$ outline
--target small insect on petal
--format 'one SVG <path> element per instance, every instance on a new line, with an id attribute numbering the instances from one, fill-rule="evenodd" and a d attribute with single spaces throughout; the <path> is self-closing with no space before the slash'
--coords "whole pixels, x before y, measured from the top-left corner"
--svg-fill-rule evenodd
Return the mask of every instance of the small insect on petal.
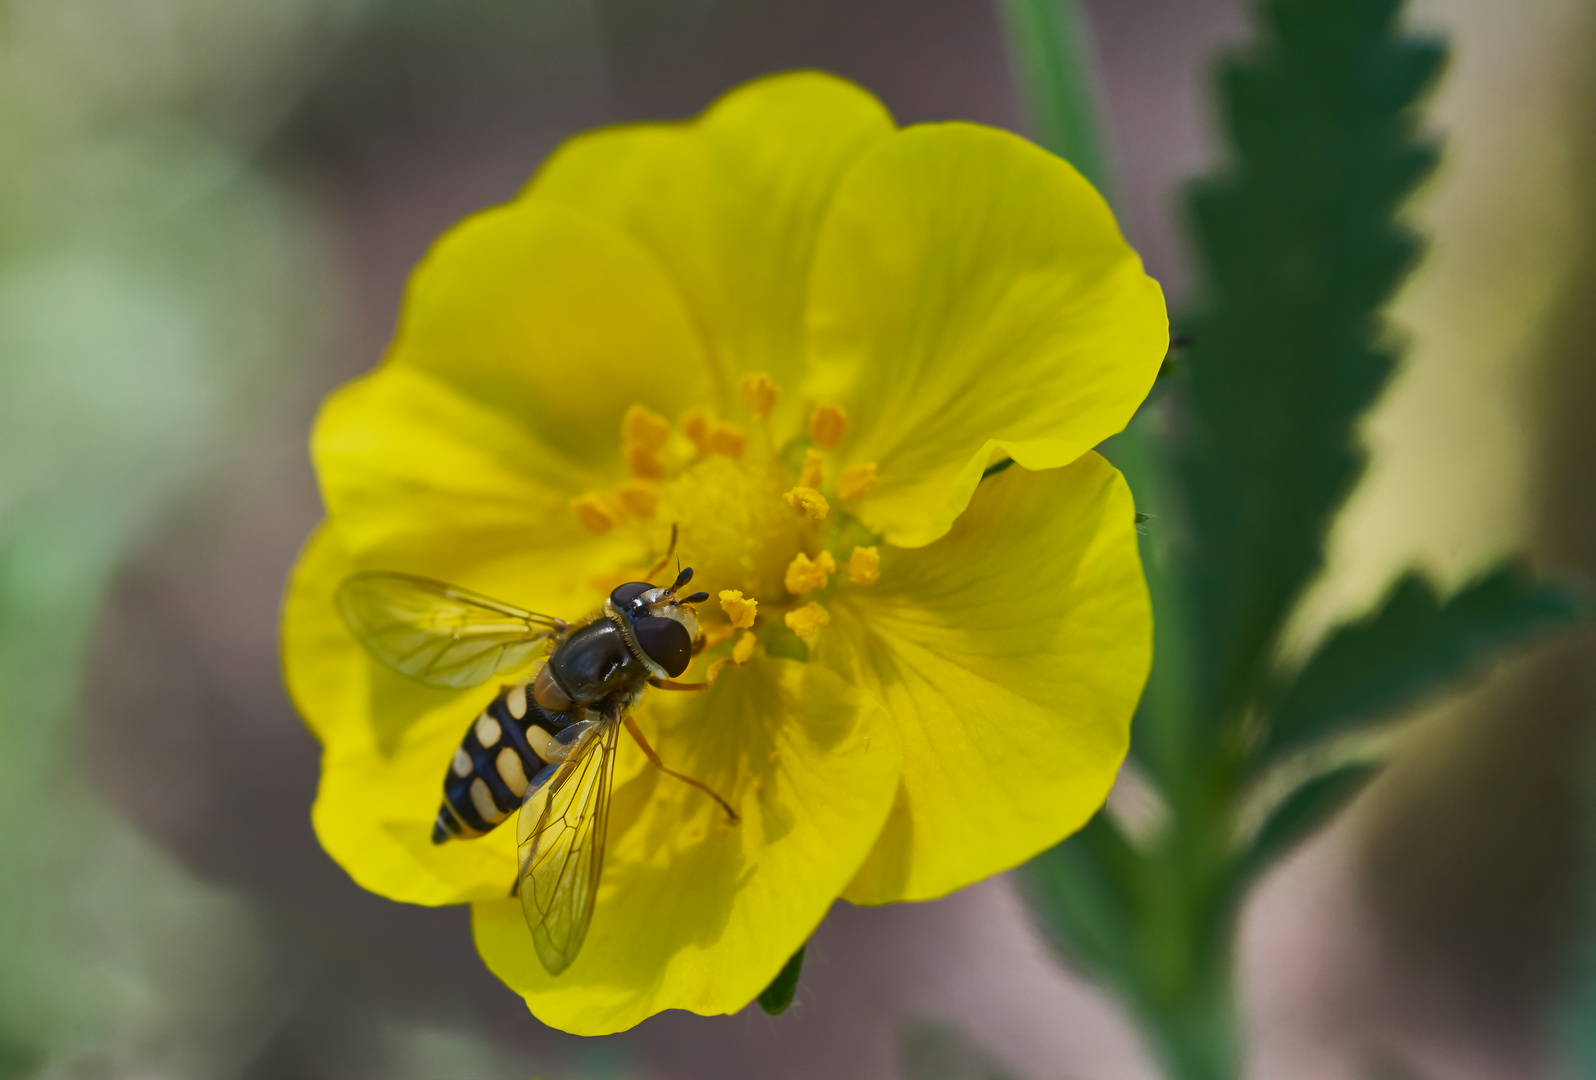
<path id="1" fill-rule="evenodd" d="M 708 448 L 710 452 L 733 458 L 741 458 L 746 446 L 747 436 L 743 430 L 729 423 L 715 422 L 709 428 L 707 439 Z"/>
<path id="2" fill-rule="evenodd" d="M 823 483 L 824 476 L 823 467 L 825 455 L 821 451 L 811 448 L 806 450 L 798 481 L 799 486 L 808 487 L 818 489 Z"/>
<path id="3" fill-rule="evenodd" d="M 721 590 L 718 597 L 721 606 L 735 628 L 746 629 L 753 626 L 757 614 L 758 600 L 745 598 L 740 590 Z"/>
<path id="4" fill-rule="evenodd" d="M 797 595 L 825 586 L 836 567 L 835 560 L 828 551 L 822 551 L 813 561 L 803 552 L 797 554 L 787 568 L 784 579 L 785 586 L 790 593 Z"/>
<path id="5" fill-rule="evenodd" d="M 838 494 L 842 499 L 849 500 L 861 497 L 873 487 L 877 476 L 877 463 L 869 463 L 847 467 L 843 470 L 838 482 Z"/>
<path id="6" fill-rule="evenodd" d="M 805 486 L 797 486 L 783 496 L 784 500 L 790 505 L 803 511 L 806 515 L 815 520 L 824 520 L 829 512 L 829 505 L 825 498 L 815 489 Z"/>
<path id="7" fill-rule="evenodd" d="M 746 663 L 753 653 L 756 642 L 756 636 L 750 632 L 745 632 L 740 637 L 733 649 L 732 660 L 739 665 Z"/>
<path id="8" fill-rule="evenodd" d="M 866 585 L 875 583 L 880 575 L 880 559 L 878 549 L 873 547 L 854 547 L 849 563 L 849 580 L 855 584 Z"/>
<path id="9" fill-rule="evenodd" d="M 811 416 L 809 427 L 810 436 L 815 445 L 825 449 L 831 449 L 840 442 L 848 424 L 847 414 L 839 404 L 823 403 L 816 407 Z"/>
<path id="10" fill-rule="evenodd" d="M 780 391 L 768 374 L 761 372 L 742 375 L 740 387 L 746 407 L 756 420 L 765 420 L 770 414 L 778 398 Z"/>
<path id="11" fill-rule="evenodd" d="M 620 516 L 618 509 L 608 496 L 598 493 L 587 493 L 570 500 L 570 509 L 580 524 L 590 532 L 599 535 L 606 533 L 616 524 Z"/>
<path id="12" fill-rule="evenodd" d="M 785 623 L 796 635 L 807 643 L 813 643 L 818 634 L 819 629 L 831 621 L 829 613 L 818 603 L 811 601 L 802 608 L 787 613 L 784 618 Z"/>

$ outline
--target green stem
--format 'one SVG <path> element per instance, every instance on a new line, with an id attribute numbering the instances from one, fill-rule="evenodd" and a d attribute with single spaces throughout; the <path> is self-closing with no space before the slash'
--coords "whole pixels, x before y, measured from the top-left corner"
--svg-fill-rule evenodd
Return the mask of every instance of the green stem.
<path id="1" fill-rule="evenodd" d="M 1073 164 L 1107 198 L 1109 182 L 1093 92 L 1091 73 L 1086 64 L 1086 22 L 1076 0 L 997 0 L 1036 141 Z"/>

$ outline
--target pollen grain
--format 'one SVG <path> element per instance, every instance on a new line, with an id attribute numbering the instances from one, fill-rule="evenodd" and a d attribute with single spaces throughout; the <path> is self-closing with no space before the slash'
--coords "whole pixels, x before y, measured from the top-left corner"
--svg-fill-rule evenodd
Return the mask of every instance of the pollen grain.
<path id="1" fill-rule="evenodd" d="M 734 628 L 745 629 L 752 627 L 756 619 L 758 603 L 756 599 L 745 598 L 740 590 L 720 590 L 718 598 L 721 606 Z"/>
<path id="2" fill-rule="evenodd" d="M 852 583 L 862 585 L 874 584 L 880 577 L 880 560 L 878 548 L 871 546 L 869 547 L 855 547 L 849 561 L 849 578 Z"/>
<path id="3" fill-rule="evenodd" d="M 785 623 L 803 641 L 812 644 L 817 636 L 820 628 L 828 624 L 831 620 L 829 613 L 818 603 L 811 601 L 803 607 L 787 613 L 784 618 Z"/>
<path id="4" fill-rule="evenodd" d="M 838 496 L 845 500 L 857 499 L 869 491 L 876 482 L 878 466 L 874 463 L 868 463 L 848 467 L 843 470 L 838 481 Z"/>
<path id="5" fill-rule="evenodd" d="M 816 407 L 811 415 L 809 426 L 810 437 L 816 445 L 824 449 L 834 448 L 841 440 L 847 428 L 848 420 L 846 411 L 839 405 L 832 403 L 822 403 Z"/>
<path id="6" fill-rule="evenodd" d="M 782 496 L 788 504 L 800 510 L 809 517 L 817 521 L 824 520 L 829 512 L 829 505 L 825 498 L 815 489 L 805 486 L 797 486 Z"/>
<path id="7" fill-rule="evenodd" d="M 763 421 L 769 417 L 779 396 L 780 390 L 766 372 L 744 374 L 740 381 L 740 387 L 745 404 L 749 412 L 756 420 Z"/>

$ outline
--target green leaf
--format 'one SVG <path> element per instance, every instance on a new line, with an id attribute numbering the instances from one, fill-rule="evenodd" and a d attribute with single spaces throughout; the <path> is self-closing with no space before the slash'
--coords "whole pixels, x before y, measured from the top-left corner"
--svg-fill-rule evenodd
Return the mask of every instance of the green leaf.
<path id="1" fill-rule="evenodd" d="M 1355 425 L 1385 385 L 1396 359 L 1381 343 L 1380 311 L 1416 258 L 1417 242 L 1396 220 L 1397 210 L 1437 157 L 1415 134 L 1412 106 L 1442 66 L 1441 45 L 1400 35 L 1397 0 L 1271 0 L 1261 7 L 1267 33 L 1255 48 L 1221 67 L 1222 111 L 1235 155 L 1228 174 L 1197 186 L 1189 196 L 1189 217 L 1205 288 L 1205 303 L 1181 326 L 1193 341 L 1180 395 L 1186 424 L 1180 465 L 1189 526 L 1196 711 L 1211 724 L 1240 716 L 1262 684 L 1282 626 L 1305 585 L 1320 566 L 1328 524 L 1361 473 L 1364 455 L 1354 443 Z"/>
<path id="2" fill-rule="evenodd" d="M 1138 856 L 1106 813 L 1100 811 L 1079 833 L 1033 859 L 1024 869 L 1021 881 L 1027 900 L 1062 953 L 1101 975 L 1118 974 L 1121 979 L 1134 968 L 1138 931 L 1135 923 Z"/>
<path id="3" fill-rule="evenodd" d="M 1237 865 L 1237 882 L 1243 887 L 1271 862 L 1288 853 L 1324 825 L 1352 799 L 1383 768 L 1379 762 L 1357 761 L 1338 766 L 1309 779 L 1283 800 L 1266 819 Z"/>
<path id="4" fill-rule="evenodd" d="M 770 1015 L 778 1015 L 784 1012 L 793 1002 L 799 983 L 805 952 L 807 945 L 803 945 L 793 954 L 770 984 L 758 996 L 757 1001 L 763 1011 Z"/>
<path id="5" fill-rule="evenodd" d="M 1508 645 L 1583 617 L 1581 599 L 1562 585 L 1535 581 L 1521 564 L 1507 563 L 1473 580 L 1443 603 L 1431 583 L 1415 571 L 1403 576 L 1374 614 L 1336 629 L 1298 672 L 1272 709 L 1270 732 L 1260 758 L 1272 761 L 1324 738 L 1382 718 Z"/>

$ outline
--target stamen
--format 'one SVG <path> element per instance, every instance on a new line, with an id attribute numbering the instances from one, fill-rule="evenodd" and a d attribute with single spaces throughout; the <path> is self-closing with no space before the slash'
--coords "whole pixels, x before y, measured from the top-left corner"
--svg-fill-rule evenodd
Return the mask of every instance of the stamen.
<path id="1" fill-rule="evenodd" d="M 802 608 L 787 613 L 784 618 L 785 623 L 803 641 L 812 644 L 818 634 L 819 629 L 831 621 L 829 613 L 816 602 L 811 601 Z"/>
<path id="2" fill-rule="evenodd" d="M 871 547 L 854 547 L 849 563 L 849 578 L 854 584 L 867 585 L 875 583 L 880 575 L 880 561 L 878 549 L 872 545 Z"/>
<path id="3" fill-rule="evenodd" d="M 597 535 L 607 533 L 621 519 L 620 509 L 611 496 L 604 493 L 586 493 L 570 500 L 570 509 L 581 525 L 589 531 Z"/>
<path id="4" fill-rule="evenodd" d="M 639 404 L 634 404 L 628 408 L 622 422 L 623 453 L 630 471 L 636 477 L 658 480 L 664 475 L 664 463 L 661 451 L 669 437 L 670 425 L 666 419 Z"/>
<path id="5" fill-rule="evenodd" d="M 826 585 L 830 576 L 836 569 L 836 564 L 832 555 L 827 551 L 822 550 L 813 562 L 807 555 L 801 552 L 795 556 L 786 571 L 784 583 L 790 593 L 798 595 Z"/>
<path id="6" fill-rule="evenodd" d="M 768 374 L 761 372 L 742 375 L 740 387 L 748 411 L 757 421 L 763 421 L 769 416 L 774 407 L 780 391 Z"/>
<path id="7" fill-rule="evenodd" d="M 629 444 L 623 449 L 628 467 L 633 476 L 650 480 L 657 480 L 663 478 L 665 471 L 663 458 L 659 451 Z"/>
<path id="8" fill-rule="evenodd" d="M 815 520 L 824 520 L 829 512 L 829 505 L 823 496 L 813 488 L 805 486 L 797 486 L 782 496 L 788 504 L 803 511 L 806 515 Z"/>
<path id="9" fill-rule="evenodd" d="M 823 485 L 823 466 L 825 455 L 817 449 L 811 448 L 806 450 L 805 455 L 798 482 L 800 486 L 818 489 Z"/>
<path id="10" fill-rule="evenodd" d="M 656 510 L 659 496 L 657 485 L 651 480 L 638 478 L 624 482 L 617 489 L 616 494 L 622 504 L 629 512 L 640 517 L 652 517 Z"/>
<path id="11" fill-rule="evenodd" d="M 682 422 L 683 432 L 695 445 L 700 454 L 708 454 L 710 450 L 709 436 L 710 428 L 710 421 L 708 417 L 703 411 L 694 409 L 684 415 Z"/>
<path id="12" fill-rule="evenodd" d="M 847 467 L 843 470 L 838 482 L 838 494 L 841 499 L 848 500 L 859 498 L 869 491 L 876 482 L 878 466 L 875 462 Z"/>
<path id="13" fill-rule="evenodd" d="M 756 635 L 751 632 L 745 631 L 740 637 L 733 649 L 731 659 L 738 665 L 743 665 L 752 657 L 756 643 Z"/>
<path id="14" fill-rule="evenodd" d="M 721 590 L 718 597 L 721 607 L 731 621 L 732 626 L 739 629 L 746 629 L 753 626 L 757 615 L 758 600 L 746 599 L 740 590 Z"/>
<path id="15" fill-rule="evenodd" d="M 822 403 L 815 408 L 810 419 L 809 430 L 812 441 L 818 446 L 824 449 L 834 448 L 840 441 L 847 427 L 848 417 L 842 406 L 831 403 Z"/>
<path id="16" fill-rule="evenodd" d="M 670 425 L 666 419 L 639 404 L 632 404 L 624 415 L 622 424 L 623 442 L 627 445 L 655 451 L 662 449 L 669 437 Z"/>
<path id="17" fill-rule="evenodd" d="M 709 429 L 707 440 L 709 451 L 731 458 L 740 458 L 743 454 L 746 446 L 747 436 L 743 430 L 731 424 L 723 422 L 714 422 Z"/>

